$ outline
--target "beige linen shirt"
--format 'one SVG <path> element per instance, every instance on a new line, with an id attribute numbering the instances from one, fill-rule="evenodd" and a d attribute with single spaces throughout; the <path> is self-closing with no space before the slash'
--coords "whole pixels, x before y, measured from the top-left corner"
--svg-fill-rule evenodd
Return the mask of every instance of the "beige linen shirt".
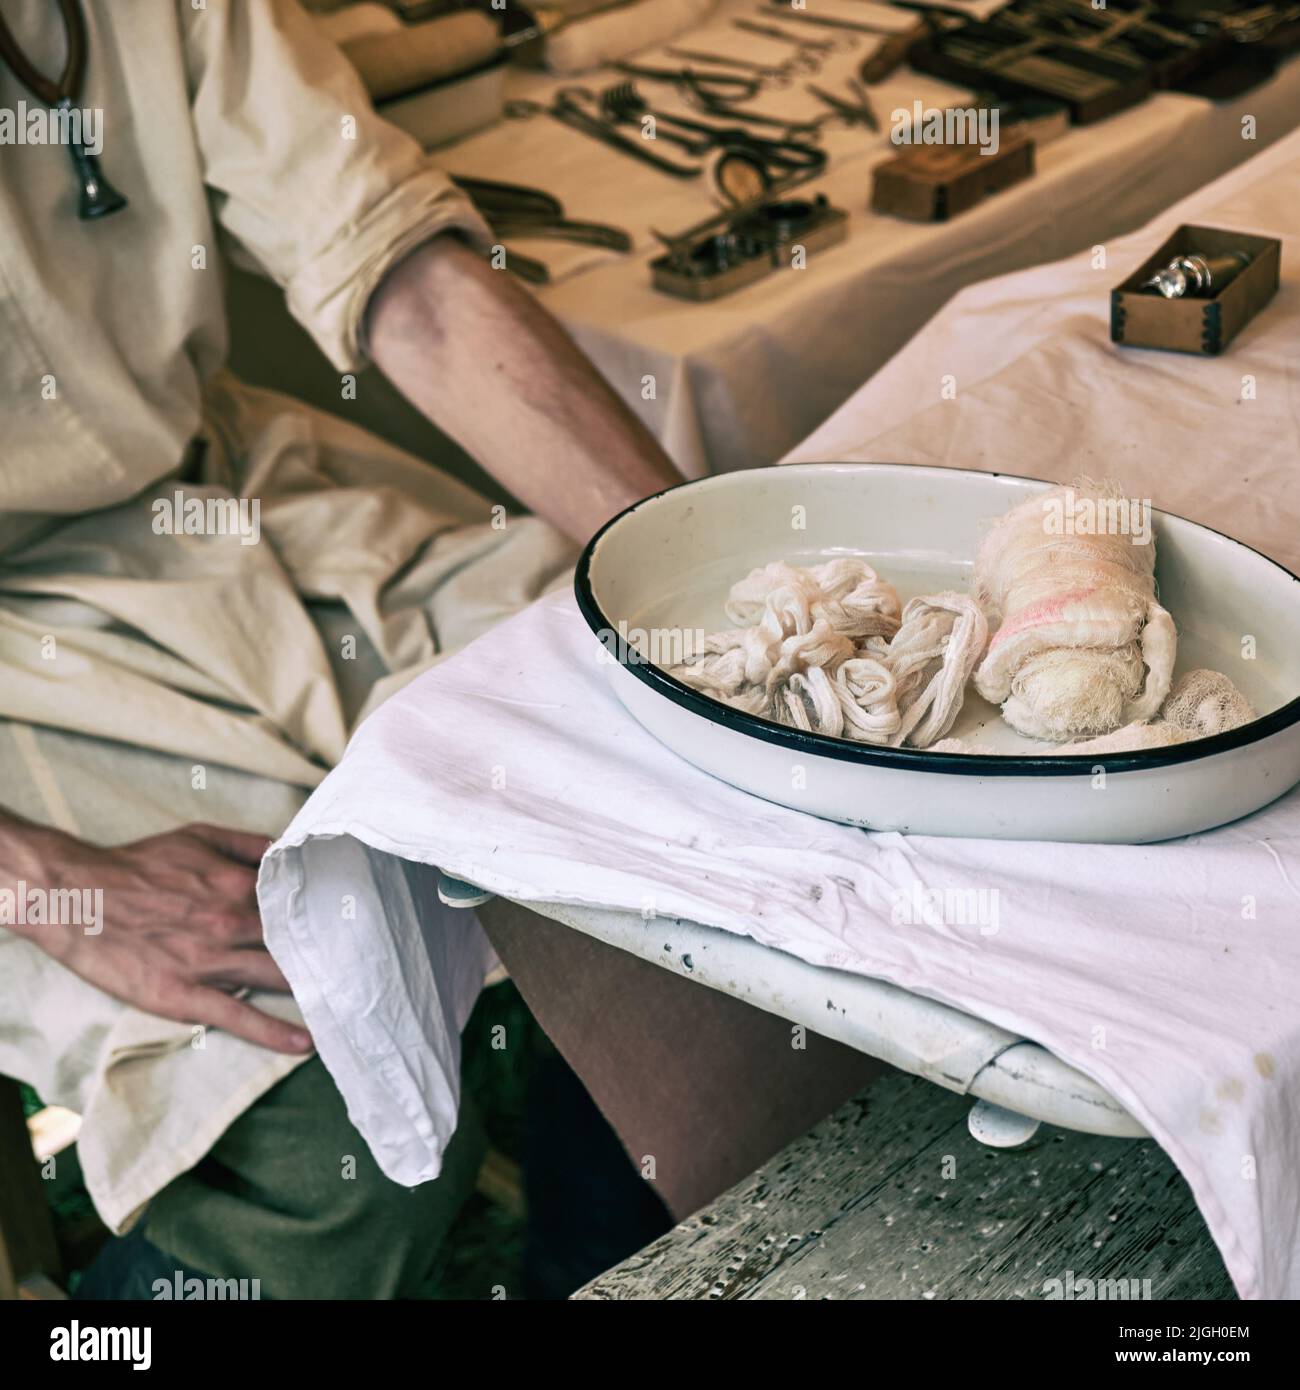
<path id="1" fill-rule="evenodd" d="M 341 372 L 358 369 L 365 359 L 359 332 L 368 298 L 393 262 L 440 229 L 455 227 L 484 242 L 490 236 L 472 207 L 409 137 L 375 116 L 353 70 L 293 0 L 84 0 L 90 54 L 80 106 L 102 110 L 104 174 L 130 200 L 128 209 L 95 223 L 77 220 L 78 190 L 66 149 L 35 145 L 0 147 L 0 513 L 80 513 L 120 503 L 175 468 L 199 424 L 204 384 L 224 362 L 227 344 L 218 238 L 285 288 L 290 308 Z M 61 70 L 65 41 L 54 0 L 0 0 L 0 10 L 26 54 L 47 75 Z M 40 103 L 0 64 L 0 106 Z"/>
<path id="2" fill-rule="evenodd" d="M 236 383 L 222 370 L 227 340 L 218 242 L 283 285 L 292 311 L 342 372 L 363 365 L 361 327 L 368 298 L 390 265 L 433 233 L 456 227 L 481 245 L 489 234 L 473 210 L 407 136 L 375 118 L 351 69 L 290 0 L 82 0 L 90 37 L 84 104 L 104 112 L 103 172 L 131 204 L 100 223 L 77 220 L 78 188 L 66 149 L 37 145 L 0 147 L 0 808 L 108 846 L 201 820 L 275 836 L 341 753 L 352 728 L 380 698 L 564 578 L 573 548 L 536 518 L 501 520 L 475 492 L 339 418 Z M 199 1159 L 235 1117 L 298 1062 L 213 1030 L 206 1035 L 124 1005 L 74 976 L 29 941 L 0 929 L 0 1069 L 81 1113 L 80 1162 L 101 1217 L 122 1230 L 158 1189 Z M 182 482 L 190 496 L 260 505 L 261 540 L 246 546 L 238 535 L 157 533 L 150 512 Z M 55 0 L 0 0 L 0 10 L 27 54 L 48 74 L 60 70 L 64 43 Z M 470 975 L 446 996 L 440 1084 L 455 1109 L 459 1031 L 478 988 Z M 0 108 L 35 100 L 0 66 Z M 293 1000 L 254 994 L 255 1005 L 292 1017 Z M 198 430 L 208 452 L 178 471 Z M 435 971 L 412 986 L 444 991 Z"/>

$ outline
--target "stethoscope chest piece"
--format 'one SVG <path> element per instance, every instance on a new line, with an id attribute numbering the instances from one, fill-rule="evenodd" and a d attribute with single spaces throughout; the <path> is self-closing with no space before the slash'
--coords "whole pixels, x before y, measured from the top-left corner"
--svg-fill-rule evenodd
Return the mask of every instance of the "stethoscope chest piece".
<path id="1" fill-rule="evenodd" d="M 84 221 L 93 221 L 112 214 L 128 206 L 128 200 L 104 176 L 97 157 L 86 149 L 83 143 L 71 142 L 69 152 L 80 185 L 78 217 Z M 70 108 L 71 102 L 65 98 L 59 108 Z"/>
<path id="2" fill-rule="evenodd" d="M 56 79 L 49 79 L 31 63 L 0 15 L 0 60 L 7 64 L 19 81 L 61 118 L 60 124 L 66 135 L 69 153 L 79 184 L 79 218 L 84 221 L 98 220 L 127 207 L 128 201 L 104 176 L 97 157 L 80 138 L 73 138 L 73 133 L 83 134 L 79 127 L 81 115 L 73 106 L 81 93 L 86 61 L 87 38 L 85 21 L 77 0 L 59 0 L 67 41 L 67 54 L 62 74 Z"/>

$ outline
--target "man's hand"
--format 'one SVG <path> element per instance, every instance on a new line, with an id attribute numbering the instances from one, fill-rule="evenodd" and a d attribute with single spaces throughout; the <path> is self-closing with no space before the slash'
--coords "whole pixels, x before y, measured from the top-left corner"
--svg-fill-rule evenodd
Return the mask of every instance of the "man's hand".
<path id="1" fill-rule="evenodd" d="M 367 324 L 372 359 L 403 394 L 531 510 L 581 544 L 618 511 L 682 479 L 657 443 L 552 316 L 503 269 L 494 269 L 455 237 L 441 234 L 389 271 L 370 301 Z"/>
<path id="2" fill-rule="evenodd" d="M 269 842 L 262 837 L 199 824 L 106 850 L 0 815 L 0 887 L 12 887 L 18 879 L 39 890 L 102 890 L 103 919 L 91 935 L 82 923 L 5 924 L 88 982 L 147 1013 L 182 1022 L 220 1028 L 246 1040 L 285 1053 L 307 1053 L 313 1046 L 308 1033 L 232 997 L 231 992 L 245 987 L 289 993 L 288 984 L 265 948 L 255 894 L 257 865 Z"/>

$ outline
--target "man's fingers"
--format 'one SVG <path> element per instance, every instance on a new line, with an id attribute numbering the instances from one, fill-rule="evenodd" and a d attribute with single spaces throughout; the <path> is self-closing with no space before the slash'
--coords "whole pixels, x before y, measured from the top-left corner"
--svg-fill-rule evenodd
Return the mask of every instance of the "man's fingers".
<path id="1" fill-rule="evenodd" d="M 203 968 L 203 982 L 222 989 L 247 987 L 291 994 L 290 986 L 272 957 L 264 950 L 245 949 L 225 952 Z"/>
<path id="2" fill-rule="evenodd" d="M 187 832 L 202 839 L 223 854 L 242 863 L 254 866 L 258 864 L 271 842 L 267 837 L 204 823 L 199 823 L 186 827 Z"/>
<path id="3" fill-rule="evenodd" d="M 228 947 L 265 949 L 263 927 L 255 906 L 251 907 L 232 906 L 228 909 L 202 915 L 196 919 L 196 926 L 211 943 Z"/>
<path id="4" fill-rule="evenodd" d="M 195 985 L 186 992 L 181 1006 L 193 1021 L 222 1029 L 245 1040 L 278 1052 L 293 1054 L 304 1054 L 312 1050 L 313 1044 L 309 1034 L 303 1029 L 273 1017 L 216 989 Z"/>

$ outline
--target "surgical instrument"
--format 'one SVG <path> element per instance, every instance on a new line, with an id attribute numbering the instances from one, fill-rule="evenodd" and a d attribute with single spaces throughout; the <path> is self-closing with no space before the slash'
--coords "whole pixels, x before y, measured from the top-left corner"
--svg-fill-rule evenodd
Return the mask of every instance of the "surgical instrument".
<path id="1" fill-rule="evenodd" d="M 759 79 L 730 73 L 702 72 L 692 67 L 677 69 L 621 62 L 611 65 L 628 76 L 672 83 L 686 96 L 702 103 L 725 103 L 752 99 L 760 92 L 762 85 Z"/>
<path id="2" fill-rule="evenodd" d="M 875 132 L 879 132 L 880 125 L 865 88 L 859 79 L 849 77 L 848 84 L 856 101 L 845 99 L 815 84 L 807 84 L 805 89 L 832 110 L 822 120 L 833 119 L 837 116 L 850 125 L 863 125 Z"/>
<path id="3" fill-rule="evenodd" d="M 670 56 L 697 62 L 706 62 L 725 67 L 730 67 L 755 74 L 761 82 L 770 83 L 775 86 L 788 86 L 792 84 L 794 68 L 791 62 L 773 65 L 747 59 L 730 57 L 674 47 L 666 50 Z"/>
<path id="4" fill-rule="evenodd" d="M 732 21 L 734 27 L 749 33 L 796 45 L 798 50 L 797 57 L 801 55 L 807 63 L 815 65 L 808 70 L 817 70 L 828 55 L 851 50 L 858 42 L 857 38 L 842 34 L 822 39 L 816 39 L 783 30 L 779 25 L 763 23 L 748 19 L 739 18 Z"/>
<path id="5" fill-rule="evenodd" d="M 127 207 L 129 202 L 107 179 L 98 162 L 98 155 L 82 137 L 82 125 L 74 104 L 82 95 L 89 43 L 86 20 L 79 0 L 59 0 L 64 36 L 64 56 L 62 70 L 58 78 L 50 78 L 35 67 L 0 15 L 0 63 L 8 67 L 18 81 L 54 112 L 64 117 L 64 138 L 79 186 L 79 219 L 85 221 L 98 220 Z M 68 138 L 68 132 L 75 133 L 76 138 Z"/>
<path id="6" fill-rule="evenodd" d="M 923 14 L 914 25 L 886 36 L 874 51 L 863 58 L 858 70 L 858 76 L 864 83 L 873 84 L 880 82 L 893 74 L 906 60 L 911 47 L 931 33 L 932 26 L 928 17 Z"/>
<path id="7" fill-rule="evenodd" d="M 797 11 L 774 3 L 760 13 L 772 18 L 777 18 L 862 34 L 889 35 L 898 32 L 896 27 L 883 26 L 861 21 L 851 20 L 828 16 L 814 15 L 805 11 Z"/>
<path id="8" fill-rule="evenodd" d="M 602 113 L 612 121 L 628 124 L 643 122 L 643 137 L 668 140 L 694 155 L 705 155 L 712 147 L 712 142 L 698 135 L 694 136 L 669 129 L 659 130 L 659 114 L 652 109 L 630 79 L 610 86 L 601 93 L 600 101 Z"/>
<path id="9" fill-rule="evenodd" d="M 602 109 L 616 120 L 631 121 L 647 117 L 654 119 L 656 130 L 661 126 L 686 132 L 702 141 L 702 148 L 691 151 L 720 150 L 745 156 L 752 165 L 765 171 L 768 185 L 775 180 L 775 171 L 805 170 L 820 171 L 825 165 L 827 156 L 824 150 L 786 134 L 784 138 L 770 139 L 758 136 L 740 126 L 715 124 L 651 110 L 631 82 L 608 88 L 601 98 Z"/>
<path id="10" fill-rule="evenodd" d="M 699 165 L 686 165 L 669 159 L 647 148 L 648 142 L 625 135 L 589 111 L 580 103 L 584 100 L 596 100 L 586 88 L 567 87 L 559 90 L 551 106 L 527 99 L 518 99 L 505 103 L 504 112 L 507 118 L 520 119 L 539 114 L 547 114 L 557 121 L 674 177 L 691 179 L 700 173 Z"/>
<path id="11" fill-rule="evenodd" d="M 564 218 L 548 220 L 502 215 L 487 218 L 493 232 L 503 239 L 518 237 L 560 240 L 625 253 L 632 249 L 632 239 L 626 231 L 610 225 Z"/>
<path id="12" fill-rule="evenodd" d="M 560 200 L 542 190 L 526 186 L 462 175 L 451 174 L 452 181 L 471 198 L 477 208 L 489 221 L 496 214 L 512 217 L 526 216 L 532 218 L 563 218 L 564 210 Z"/>

